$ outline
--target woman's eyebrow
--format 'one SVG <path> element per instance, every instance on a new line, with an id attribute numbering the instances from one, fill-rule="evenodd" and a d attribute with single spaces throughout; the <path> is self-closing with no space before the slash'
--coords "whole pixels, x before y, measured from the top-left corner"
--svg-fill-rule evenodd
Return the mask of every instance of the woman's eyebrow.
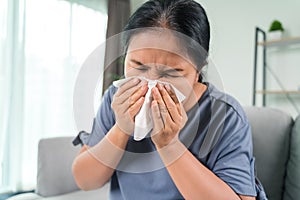
<path id="1" fill-rule="evenodd" d="M 175 72 L 184 71 L 183 69 L 179 68 L 175 68 L 171 69 L 163 70 L 164 74 L 165 73 Z M 149 66 L 144 64 L 141 62 L 134 59 L 130 59 L 130 61 L 138 65 L 143 65 L 141 66 L 149 67 Z"/>
<path id="2" fill-rule="evenodd" d="M 148 66 L 139 61 L 132 59 L 130 59 L 130 61 L 138 65 L 146 66 Z"/>

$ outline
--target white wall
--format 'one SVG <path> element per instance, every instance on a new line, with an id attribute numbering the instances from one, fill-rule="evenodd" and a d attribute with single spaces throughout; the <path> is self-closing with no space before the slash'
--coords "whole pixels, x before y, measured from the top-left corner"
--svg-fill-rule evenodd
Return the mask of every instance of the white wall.
<path id="1" fill-rule="evenodd" d="M 294 36 L 300 36 L 300 0 L 287 0 L 283 1 L 275 0 L 231 0 L 227 1 L 213 0 L 200 1 L 196 0 L 202 4 L 206 11 L 211 25 L 211 46 L 210 57 L 218 69 L 223 80 L 225 90 L 240 101 L 242 105 L 251 105 L 252 101 L 253 68 L 254 58 L 254 41 L 255 27 L 257 26 L 265 30 L 267 30 L 271 22 L 275 19 L 281 20 L 286 31 L 285 35 Z M 298 66 L 298 73 L 300 77 L 300 48 L 300 44 L 293 52 L 294 56 L 284 59 L 284 62 L 275 62 L 281 59 L 278 56 L 274 59 L 269 55 L 270 62 L 273 65 L 277 63 L 284 66 L 283 70 L 289 70 L 287 66 Z M 289 82 L 298 82 L 300 86 L 300 78 L 295 78 L 291 78 L 288 73 L 284 73 L 280 72 L 281 79 L 289 85 Z M 132 8 L 134 9 L 145 1 L 132 0 Z M 300 94 L 296 99 L 300 102 Z"/>
<path id="2" fill-rule="evenodd" d="M 131 4 L 131 10 L 132 12 L 136 10 L 136 8 L 143 4 L 143 3 L 147 1 L 145 0 L 130 0 Z"/>
<path id="3" fill-rule="evenodd" d="M 294 36 L 300 36 L 300 0 L 290 0 L 282 1 L 266 0 L 262 1 L 256 0 L 252 1 L 240 0 L 220 1 L 214 0 L 200 1 L 205 8 L 211 24 L 212 34 L 210 55 L 220 72 L 223 79 L 225 90 L 234 96 L 244 105 L 251 105 L 252 93 L 254 53 L 254 41 L 255 27 L 257 26 L 263 29 L 267 30 L 271 22 L 275 19 L 281 20 L 286 31 L 285 35 Z M 286 55 L 279 53 L 282 50 L 273 53 L 268 50 L 268 62 L 274 70 L 279 69 L 278 74 L 284 85 L 288 89 L 295 89 L 300 83 L 300 44 L 298 48 L 294 48 L 292 53 L 285 51 Z M 284 97 L 269 96 L 269 99 L 274 102 L 281 99 L 285 105 L 281 108 L 287 109 L 292 115 L 296 115 L 295 110 L 289 106 L 289 104 Z M 270 77 L 268 82 L 271 87 L 278 87 Z M 298 103 L 299 108 L 300 94 L 294 98 Z M 294 68 L 298 65 L 298 70 Z M 298 74 L 298 76 L 290 76 L 293 75 Z"/>

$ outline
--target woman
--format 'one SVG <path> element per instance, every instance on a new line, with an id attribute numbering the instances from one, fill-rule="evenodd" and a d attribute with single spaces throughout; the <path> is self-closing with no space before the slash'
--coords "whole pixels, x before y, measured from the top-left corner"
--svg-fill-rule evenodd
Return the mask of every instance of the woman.
<path id="1" fill-rule="evenodd" d="M 241 106 L 231 97 L 217 90 L 212 84 L 203 82 L 201 72 L 202 67 L 206 64 L 207 53 L 209 49 L 210 32 L 208 19 L 204 10 L 199 4 L 192 0 L 151 0 L 142 5 L 131 17 L 125 29 L 125 45 L 126 54 L 124 67 L 126 77 L 133 77 L 118 88 L 111 86 L 106 92 L 94 123 L 92 132 L 88 139 L 81 135 L 84 145 L 80 153 L 73 162 L 73 173 L 78 186 L 85 191 L 101 187 L 107 182 L 111 181 L 110 198 L 113 199 L 213 199 L 239 199 L 248 200 L 257 198 L 266 199 L 261 186 L 255 180 L 251 133 L 249 125 Z M 162 81 L 150 90 L 152 98 L 150 107 L 153 121 L 153 128 L 148 137 L 140 141 L 134 141 L 132 137 L 135 119 L 145 101 L 145 96 L 149 89 L 147 80 L 155 80 Z M 178 89 L 186 97 L 181 103 L 173 89 Z M 147 79 L 138 78 L 142 76 Z"/>

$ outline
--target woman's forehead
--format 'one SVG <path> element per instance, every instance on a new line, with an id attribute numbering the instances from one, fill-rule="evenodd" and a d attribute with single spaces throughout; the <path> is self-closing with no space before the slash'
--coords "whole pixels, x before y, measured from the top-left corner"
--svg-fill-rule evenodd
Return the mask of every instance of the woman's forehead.
<path id="1" fill-rule="evenodd" d="M 190 61 L 183 57 L 172 52 L 167 51 L 159 49 L 147 48 L 143 48 L 145 49 L 141 49 L 133 51 L 127 53 L 127 58 L 126 56 L 127 61 L 138 64 L 139 63 L 143 64 L 144 65 L 153 65 L 171 66 L 175 66 L 186 65 L 190 63 Z"/>
<path id="2" fill-rule="evenodd" d="M 179 41 L 174 35 L 171 31 L 145 31 L 147 32 L 142 32 L 134 35 L 131 39 L 127 50 L 127 53 L 134 51 L 142 50 L 143 51 L 148 49 L 157 50 L 157 52 L 161 52 L 163 51 L 168 52 L 171 54 L 176 54 L 181 56 L 182 57 L 186 57 L 186 51 L 180 43 Z"/>
<path id="3" fill-rule="evenodd" d="M 169 65 L 173 66 L 177 64 L 177 65 L 181 65 L 184 63 L 192 63 L 186 52 L 185 48 L 181 46 L 177 38 L 169 31 L 160 32 L 154 31 L 147 31 L 145 32 L 139 33 L 133 36 L 130 42 L 127 50 L 127 54 L 126 59 L 133 59 L 143 63 L 143 64 L 150 63 L 159 63 L 163 65 Z"/>

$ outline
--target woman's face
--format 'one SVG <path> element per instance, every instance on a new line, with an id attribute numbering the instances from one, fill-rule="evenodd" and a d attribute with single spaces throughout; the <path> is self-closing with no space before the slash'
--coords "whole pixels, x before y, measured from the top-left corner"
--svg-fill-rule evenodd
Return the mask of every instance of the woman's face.
<path id="1" fill-rule="evenodd" d="M 195 85 L 198 84 L 198 78 L 199 74 L 196 69 L 196 68 L 183 52 L 172 34 L 162 33 L 144 32 L 146 33 L 140 33 L 134 36 L 130 42 L 125 60 L 125 77 L 136 76 L 142 76 L 148 79 L 157 80 L 170 83 L 186 96 L 186 99 L 183 103 L 194 95 L 195 89 Z"/>

